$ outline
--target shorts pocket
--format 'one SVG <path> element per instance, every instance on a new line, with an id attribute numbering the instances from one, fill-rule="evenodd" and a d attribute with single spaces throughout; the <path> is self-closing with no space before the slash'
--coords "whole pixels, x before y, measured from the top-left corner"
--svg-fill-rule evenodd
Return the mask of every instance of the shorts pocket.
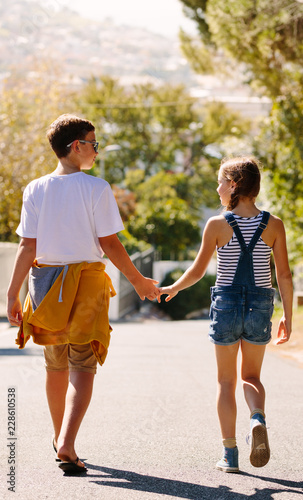
<path id="1" fill-rule="evenodd" d="M 246 333 L 253 336 L 257 339 L 258 338 L 264 339 L 270 338 L 272 325 L 271 320 L 274 308 L 273 303 L 271 299 L 266 299 L 262 302 L 255 302 L 249 305 L 246 318 L 247 320 L 245 327 Z"/>
<path id="2" fill-rule="evenodd" d="M 211 305 L 210 312 L 210 317 L 211 321 L 210 330 L 218 337 L 223 337 L 227 335 L 227 334 L 231 334 L 234 330 L 237 317 L 237 308 L 219 307 L 216 303 Z M 228 304 L 225 305 L 228 306 Z"/>

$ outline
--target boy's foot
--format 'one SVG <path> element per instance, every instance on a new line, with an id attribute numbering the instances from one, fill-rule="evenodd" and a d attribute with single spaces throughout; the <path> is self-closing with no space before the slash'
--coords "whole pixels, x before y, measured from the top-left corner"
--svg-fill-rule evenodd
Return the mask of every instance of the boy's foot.
<path id="1" fill-rule="evenodd" d="M 55 437 L 54 437 L 52 442 L 53 448 L 57 456 L 57 446 L 55 442 Z M 61 459 L 57 457 L 55 458 L 56 462 L 61 462 Z"/>
<path id="2" fill-rule="evenodd" d="M 84 470 L 82 471 L 86 470 L 86 468 L 84 464 L 75 453 L 75 451 L 62 446 L 61 447 L 57 445 L 58 455 L 57 455 L 61 462 L 62 463 L 58 466 L 64 470 L 68 468 L 73 470 L 74 472 Z M 62 468 L 61 466 L 63 462 L 65 464 Z M 77 458 L 70 458 L 74 456 Z M 66 465 L 66 464 L 72 464 L 67 466 Z"/>
<path id="3" fill-rule="evenodd" d="M 239 472 L 238 459 L 238 449 L 237 447 L 233 448 L 228 448 L 224 447 L 224 454 L 222 458 L 216 465 L 216 469 L 226 472 L 230 472 L 231 473 L 235 472 Z"/>
<path id="4" fill-rule="evenodd" d="M 66 474 L 71 474 L 71 475 L 84 473 L 88 470 L 87 469 L 77 456 L 76 461 L 63 461 L 59 464 L 59 468 L 63 470 Z M 78 465 L 81 464 L 83 465 Z"/>
<path id="5" fill-rule="evenodd" d="M 250 460 L 251 464 L 255 467 L 261 467 L 265 466 L 268 462 L 270 458 L 270 451 L 265 420 L 263 416 L 259 414 L 255 414 L 251 420 L 251 431 L 249 437 L 251 441 L 251 447 Z"/>

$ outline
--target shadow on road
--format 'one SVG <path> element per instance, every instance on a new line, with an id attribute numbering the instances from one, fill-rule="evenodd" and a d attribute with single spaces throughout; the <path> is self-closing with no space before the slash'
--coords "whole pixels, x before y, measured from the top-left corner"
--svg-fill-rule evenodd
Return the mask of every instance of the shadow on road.
<path id="1" fill-rule="evenodd" d="M 242 475 L 258 479 L 265 481 L 274 483 L 278 484 L 282 486 L 285 486 L 289 488 L 298 488 L 298 491 L 295 492 L 303 495 L 303 480 L 298 482 L 290 480 L 277 478 L 268 477 L 251 474 L 243 472 Z"/>
<path id="2" fill-rule="evenodd" d="M 41 348 L 41 350 L 35 349 L 20 349 L 16 348 L 1 348 L 0 351 L 0 356 L 43 356 L 43 352 Z"/>
<path id="3" fill-rule="evenodd" d="M 270 478 L 261 477 L 244 473 L 240 474 L 279 484 L 283 488 L 273 488 L 255 489 L 255 492 L 249 496 L 246 494 L 238 493 L 226 486 L 220 485 L 217 487 L 206 486 L 168 479 L 139 474 L 132 472 L 98 466 L 86 463 L 88 470 L 87 478 L 92 482 L 103 487 L 107 486 L 137 491 L 154 493 L 160 495 L 168 495 L 177 498 L 182 498 L 194 500 L 218 499 L 231 500 L 243 499 L 264 500 L 274 499 L 273 495 L 280 493 L 290 493 L 303 494 L 302 488 L 303 482 L 295 483 L 297 482 Z M 97 474 L 91 474 L 90 471 L 95 471 Z"/>

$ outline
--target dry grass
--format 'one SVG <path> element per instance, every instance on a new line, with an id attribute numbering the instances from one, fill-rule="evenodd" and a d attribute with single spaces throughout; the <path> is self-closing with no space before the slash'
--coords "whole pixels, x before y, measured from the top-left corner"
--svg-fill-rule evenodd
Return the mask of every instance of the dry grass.
<path id="1" fill-rule="evenodd" d="M 303 369 L 303 307 L 299 307 L 294 310 L 293 323 L 293 330 L 290 339 L 287 343 L 277 346 L 273 345 L 273 341 L 269 345 L 269 349 L 274 353 L 290 359 L 294 361 Z M 272 332 L 273 338 L 274 341 L 276 337 L 278 323 L 281 316 L 281 310 L 277 310 L 274 314 L 273 321 L 273 330 Z"/>

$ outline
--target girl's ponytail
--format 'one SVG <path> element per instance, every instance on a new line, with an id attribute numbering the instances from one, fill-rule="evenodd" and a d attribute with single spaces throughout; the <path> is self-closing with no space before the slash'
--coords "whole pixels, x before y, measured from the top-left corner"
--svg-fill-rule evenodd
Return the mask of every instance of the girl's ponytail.
<path id="1" fill-rule="evenodd" d="M 244 156 L 242 157 L 236 157 L 222 160 L 221 163 L 220 170 L 224 178 L 231 181 L 234 181 L 235 187 L 231 195 L 227 210 L 233 210 L 237 205 L 241 197 L 255 198 L 259 194 L 261 175 L 260 177 L 259 162 L 253 157 L 248 157 Z"/>

